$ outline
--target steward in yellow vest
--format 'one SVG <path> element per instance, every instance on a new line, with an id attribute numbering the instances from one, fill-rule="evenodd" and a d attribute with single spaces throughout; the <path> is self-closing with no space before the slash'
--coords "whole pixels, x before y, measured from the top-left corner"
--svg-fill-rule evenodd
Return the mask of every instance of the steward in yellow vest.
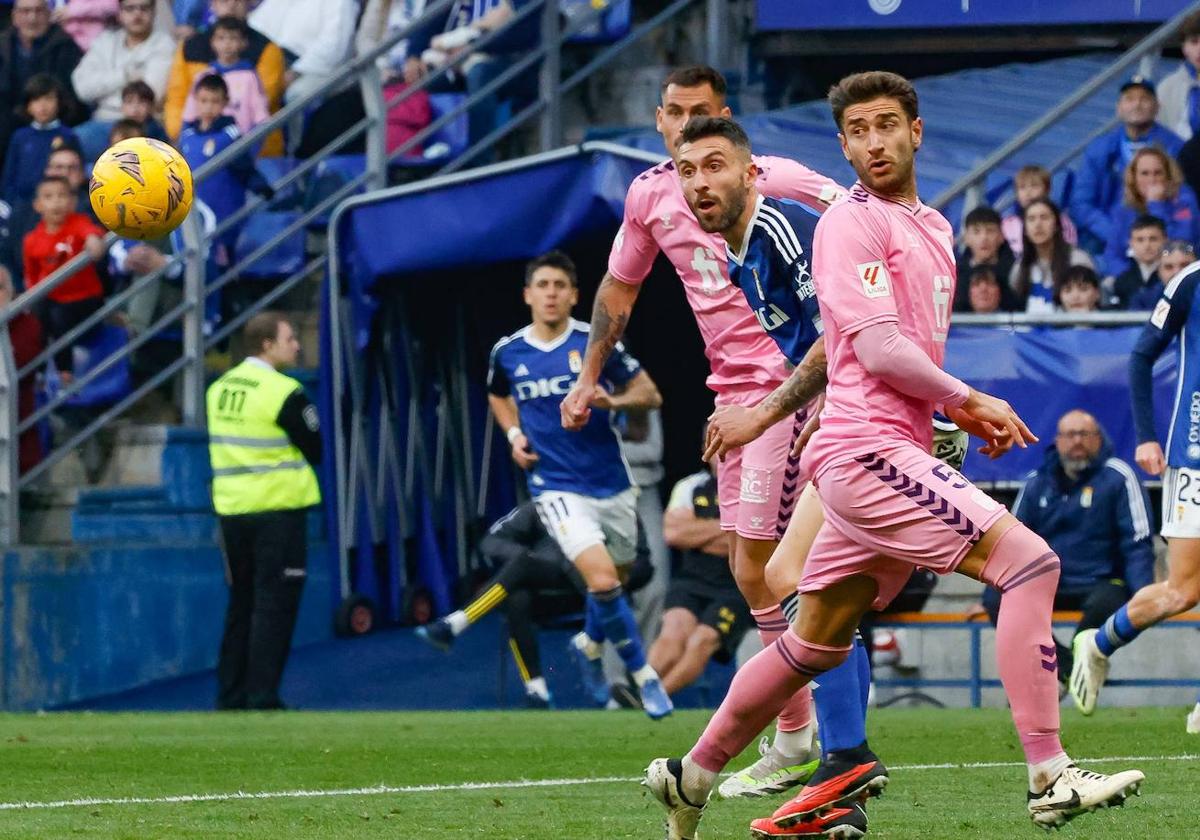
<path id="1" fill-rule="evenodd" d="M 243 332 L 249 356 L 210 385 L 206 398 L 214 508 L 220 522 L 230 595 L 218 667 L 218 708 L 285 709 L 277 692 L 287 658 L 306 573 L 307 545 L 307 509 L 321 503 L 316 471 L 322 455 L 317 412 L 298 381 L 277 370 L 294 365 L 300 348 L 292 325 L 279 313 L 265 312 L 250 318 Z"/>

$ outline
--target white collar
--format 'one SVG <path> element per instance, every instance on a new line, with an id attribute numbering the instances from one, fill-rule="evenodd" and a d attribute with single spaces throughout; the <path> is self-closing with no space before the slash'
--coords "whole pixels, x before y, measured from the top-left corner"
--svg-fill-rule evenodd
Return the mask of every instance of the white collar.
<path id="1" fill-rule="evenodd" d="M 573 318 L 570 318 L 566 329 L 559 336 L 548 342 L 540 340 L 533 336 L 532 331 L 532 324 L 525 327 L 522 331 L 521 336 L 530 346 L 543 352 L 550 352 L 562 345 L 570 335 L 581 324 Z"/>
<path id="2" fill-rule="evenodd" d="M 743 265 L 746 257 L 752 231 L 757 221 L 765 197 L 761 193 L 757 193 L 755 205 L 754 209 L 745 229 L 739 253 L 735 254 L 729 249 L 728 242 L 726 244 L 726 249 L 730 260 L 739 266 Z"/>
<path id="3" fill-rule="evenodd" d="M 274 367 L 257 356 L 248 356 L 245 361 L 251 364 L 270 370 L 275 371 Z"/>

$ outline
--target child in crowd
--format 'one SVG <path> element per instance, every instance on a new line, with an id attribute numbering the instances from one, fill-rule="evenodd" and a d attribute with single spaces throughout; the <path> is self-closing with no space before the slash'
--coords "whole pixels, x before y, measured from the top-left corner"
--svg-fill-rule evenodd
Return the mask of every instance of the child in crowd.
<path id="1" fill-rule="evenodd" d="M 1044 167 L 1036 165 L 1028 165 L 1020 168 L 1014 176 L 1014 190 L 1016 197 L 1016 206 L 1002 219 L 1002 232 L 1016 260 L 1022 255 L 1023 242 L 1023 220 L 1024 210 L 1033 200 L 1049 198 L 1052 184 L 1052 174 Z M 1060 215 L 1063 238 L 1069 245 L 1076 245 L 1078 241 L 1077 230 L 1066 212 L 1062 211 Z"/>
<path id="2" fill-rule="evenodd" d="M 1071 313 L 1093 312 L 1098 310 L 1101 296 L 1099 277 L 1093 269 L 1082 265 L 1075 265 L 1066 270 L 1055 292 L 1055 303 L 1061 311 Z"/>
<path id="3" fill-rule="evenodd" d="M 40 218 L 39 224 L 25 237 L 23 253 L 26 288 L 31 288 L 43 281 L 71 259 L 84 252 L 94 261 L 102 259 L 105 253 L 103 230 L 86 215 L 75 211 L 77 197 L 66 179 L 58 177 L 45 177 L 37 184 L 33 206 Z M 74 328 L 98 310 L 103 303 L 103 288 L 95 267 L 88 265 L 50 293 L 46 302 L 42 318 L 48 342 L 52 342 Z M 74 344 L 59 350 L 53 357 L 63 383 L 72 379 Z"/>
<path id="4" fill-rule="evenodd" d="M 1057 290 L 1061 287 L 1068 269 L 1073 266 L 1094 267 L 1091 257 L 1081 249 L 1066 242 L 1061 226 L 1061 211 L 1051 200 L 1042 198 L 1032 200 L 1024 208 L 1024 246 L 1022 255 L 1010 274 L 1010 286 L 1018 303 L 1031 313 L 1041 313 L 1054 311 Z"/>
<path id="5" fill-rule="evenodd" d="M 1012 294 L 1006 282 L 999 279 L 995 266 L 984 264 L 971 269 L 966 282 L 968 301 L 968 308 L 962 311 L 980 314 L 1012 311 L 1016 309 Z"/>
<path id="6" fill-rule="evenodd" d="M 958 277 L 954 305 L 954 311 L 973 311 L 969 299 L 969 280 L 974 268 L 987 265 L 993 268 L 997 277 L 1007 278 L 1013 266 L 1014 258 L 1004 239 L 1001 228 L 1001 217 L 993 208 L 982 205 L 970 210 L 964 222 L 963 233 L 964 247 L 957 260 Z"/>
<path id="7" fill-rule="evenodd" d="M 73 131 L 61 124 L 60 113 L 65 101 L 65 93 L 61 83 L 50 74 L 38 73 L 29 78 L 23 92 L 23 110 L 30 120 L 30 124 L 18 129 L 13 133 L 6 155 L 0 183 L 0 197 L 10 205 L 17 201 L 30 201 L 52 151 L 65 145 L 77 145 L 78 141 Z"/>
<path id="8" fill-rule="evenodd" d="M 1164 246 L 1167 240 L 1166 226 L 1162 220 L 1153 215 L 1143 214 L 1134 221 L 1128 240 L 1128 247 L 1131 257 L 1128 268 L 1119 274 L 1106 280 L 1104 286 L 1106 293 L 1106 307 L 1115 309 L 1148 310 L 1153 308 L 1163 289 L 1163 283 L 1158 270 Z"/>
<path id="9" fill-rule="evenodd" d="M 236 141 L 241 135 L 232 117 L 226 113 L 230 95 L 223 75 L 208 75 L 198 79 L 193 93 L 195 117 L 185 124 L 178 147 L 193 171 Z M 196 197 L 211 209 L 218 224 L 245 205 L 247 189 L 270 197 L 270 187 L 255 167 L 253 156 L 248 154 L 240 156 L 196 186 Z M 218 237 L 215 258 L 217 265 L 224 267 L 230 264 L 239 226 L 235 226 Z"/>
<path id="10" fill-rule="evenodd" d="M 124 118 L 114 123 L 110 132 L 109 141 L 110 146 L 124 140 L 129 139 L 146 136 L 143 124 L 135 120 L 127 118 Z"/>
<path id="11" fill-rule="evenodd" d="M 183 119 L 185 124 L 197 119 L 197 97 L 199 82 L 212 75 L 219 75 L 224 79 L 228 92 L 227 102 L 224 113 L 233 118 L 239 131 L 244 134 L 268 119 L 270 115 L 268 98 L 254 65 L 243 57 L 249 45 L 249 30 L 245 21 L 232 17 L 222 17 L 213 24 L 210 35 L 215 60 L 204 73 L 199 75 L 185 104 Z"/>
<path id="12" fill-rule="evenodd" d="M 122 92 L 122 119 L 135 121 L 142 126 L 140 134 L 134 136 L 141 136 L 168 142 L 165 129 L 156 116 L 156 103 L 154 91 L 147 83 L 141 80 L 136 80 L 126 85 Z"/>

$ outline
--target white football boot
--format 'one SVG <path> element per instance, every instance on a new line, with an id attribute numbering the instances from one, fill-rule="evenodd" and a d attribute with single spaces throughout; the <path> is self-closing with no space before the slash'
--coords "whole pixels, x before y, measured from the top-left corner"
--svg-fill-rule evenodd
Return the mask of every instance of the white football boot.
<path id="1" fill-rule="evenodd" d="M 1145 774 L 1136 770 L 1123 771 L 1110 776 L 1081 769 L 1072 764 L 1041 794 L 1028 793 L 1028 810 L 1033 821 L 1042 828 L 1051 829 L 1061 826 L 1077 816 L 1097 809 L 1122 805 L 1130 794 L 1140 794 L 1139 789 Z"/>
<path id="2" fill-rule="evenodd" d="M 1091 715 L 1095 710 L 1100 690 L 1107 678 L 1110 665 L 1108 657 L 1101 653 L 1096 644 L 1095 640 L 1098 630 L 1090 629 L 1079 632 L 1072 642 L 1074 662 L 1069 682 L 1069 689 L 1076 706 L 1085 715 Z"/>

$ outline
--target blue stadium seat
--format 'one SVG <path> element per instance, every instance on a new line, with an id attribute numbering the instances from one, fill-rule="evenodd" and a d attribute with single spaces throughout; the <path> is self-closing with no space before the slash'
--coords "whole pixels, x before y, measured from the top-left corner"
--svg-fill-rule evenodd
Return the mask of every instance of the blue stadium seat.
<path id="1" fill-rule="evenodd" d="M 335 155 L 327 158 L 319 163 L 308 182 L 304 199 L 304 210 L 311 210 L 352 180 L 366 171 L 366 155 Z M 334 207 L 328 207 L 308 224 L 310 228 L 322 228 L 326 226 Z M 362 192 L 362 186 L 355 192 Z"/>
<path id="2" fill-rule="evenodd" d="M 81 392 L 67 400 L 63 405 L 74 408 L 102 408 L 116 403 L 133 391 L 129 358 L 125 357 L 112 365 L 83 388 Z M 129 338 L 126 328 L 110 324 L 100 324 L 75 347 L 73 363 L 75 379 L 81 379 L 106 359 L 120 351 L 127 345 Z"/>
<path id="3" fill-rule="evenodd" d="M 575 16 L 587 13 L 601 3 L 608 7 L 598 21 L 585 27 L 567 40 L 571 43 L 584 43 L 595 44 L 612 43 L 621 39 L 630 31 L 632 22 L 631 0 L 559 0 L 559 6 L 569 25 Z"/>
<path id="4" fill-rule="evenodd" d="M 240 272 L 241 278 L 253 280 L 285 278 L 300 270 L 305 263 L 305 228 L 301 226 Z M 284 231 L 302 215 L 299 211 L 260 211 L 249 216 L 240 231 L 235 249 L 235 259 L 242 259 Z"/>
<path id="5" fill-rule="evenodd" d="M 298 163 L 296 158 L 285 156 L 261 158 L 256 159 L 256 168 L 272 187 L 296 168 Z M 303 197 L 301 190 L 305 179 L 301 178 L 283 190 L 277 192 L 270 205 L 276 209 L 289 209 L 299 205 Z"/>

